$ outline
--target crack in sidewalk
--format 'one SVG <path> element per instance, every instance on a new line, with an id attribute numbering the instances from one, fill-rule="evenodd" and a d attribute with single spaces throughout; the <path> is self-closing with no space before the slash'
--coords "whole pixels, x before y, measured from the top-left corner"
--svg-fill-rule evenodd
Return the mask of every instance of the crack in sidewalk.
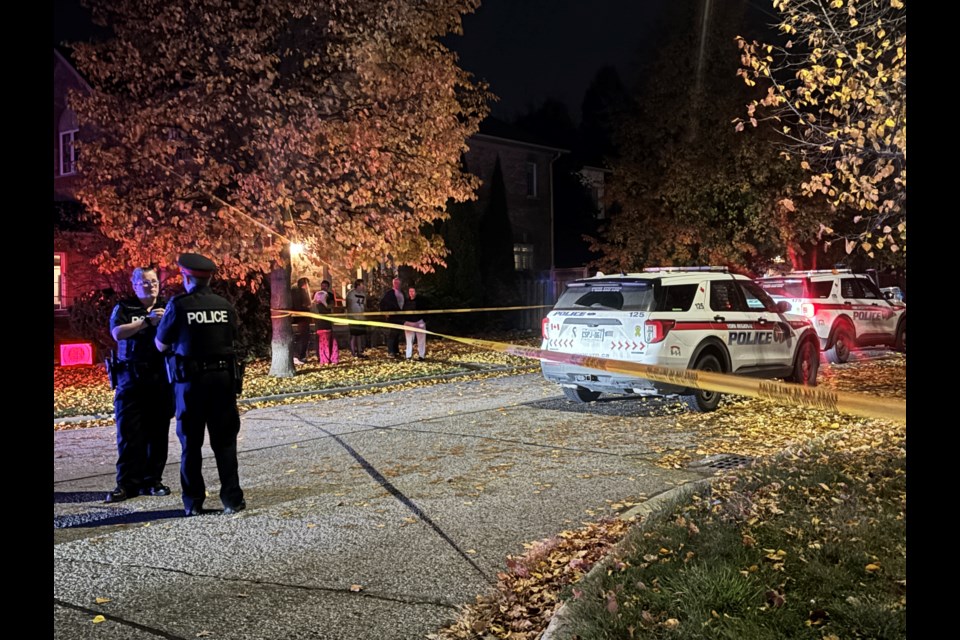
<path id="1" fill-rule="evenodd" d="M 270 587 L 275 587 L 313 592 L 337 594 L 370 598 L 380 601 L 411 605 L 435 606 L 453 610 L 457 609 L 457 604 L 434 599 L 419 599 L 396 596 L 391 596 L 369 591 L 355 591 L 348 588 L 339 588 L 288 583 L 266 580 L 235 577 L 192 572 L 180 569 L 147 565 L 133 565 L 122 563 L 112 563 L 95 560 L 88 560 L 72 558 L 60 558 L 56 560 L 77 563 L 95 564 L 113 568 L 134 569 L 143 569 L 182 575 L 193 578 L 209 579 L 229 583 L 236 583 Z M 109 617 L 105 612 L 67 603 L 62 603 L 75 609 L 91 612 Z M 60 602 L 58 598 L 54 598 L 54 602 Z"/>

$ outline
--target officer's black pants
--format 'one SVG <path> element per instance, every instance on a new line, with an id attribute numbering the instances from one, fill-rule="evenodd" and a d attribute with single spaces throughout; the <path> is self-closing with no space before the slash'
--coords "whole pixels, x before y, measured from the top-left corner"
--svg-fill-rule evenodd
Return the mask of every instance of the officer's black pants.
<path id="1" fill-rule="evenodd" d="M 403 334 L 402 329 L 398 328 L 396 329 L 391 329 L 387 330 L 386 342 L 387 350 L 389 355 L 399 355 L 400 351 L 399 345 Z"/>
<path id="2" fill-rule="evenodd" d="M 243 499 L 243 492 L 240 486 L 238 471 L 237 444 L 240 423 L 232 377 L 228 371 L 209 371 L 198 374 L 189 382 L 175 384 L 177 432 L 181 445 L 181 478 L 182 498 L 186 510 L 202 506 L 205 496 L 205 484 L 202 472 L 202 449 L 206 427 L 210 434 L 210 445 L 215 457 L 221 486 L 220 499 L 225 507 L 236 507 Z"/>
<path id="3" fill-rule="evenodd" d="M 293 324 L 294 336 L 294 341 L 293 346 L 294 356 L 302 361 L 307 361 L 309 343 L 311 336 L 310 325 L 309 321 L 305 322 L 296 322 Z"/>
<path id="4" fill-rule="evenodd" d="M 170 420 L 174 414 L 174 402 L 172 389 L 161 368 L 154 372 L 145 372 L 138 375 L 125 371 L 118 374 L 118 383 L 114 402 L 118 456 L 116 467 L 117 486 L 135 494 L 141 488 L 150 488 L 161 481 L 167 457 Z"/>

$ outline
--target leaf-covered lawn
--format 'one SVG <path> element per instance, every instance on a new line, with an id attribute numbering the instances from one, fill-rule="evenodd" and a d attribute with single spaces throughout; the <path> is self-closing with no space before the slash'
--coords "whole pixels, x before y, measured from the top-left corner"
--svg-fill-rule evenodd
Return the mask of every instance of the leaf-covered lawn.
<path id="1" fill-rule="evenodd" d="M 797 444 L 835 434 L 841 437 L 849 436 L 853 445 L 868 444 L 873 433 L 885 433 L 894 423 L 844 414 L 784 405 L 768 400 L 725 395 L 725 403 L 716 411 L 707 415 L 682 410 L 677 413 L 675 428 L 680 431 L 696 431 L 699 447 L 694 451 L 665 450 L 660 462 L 664 466 L 678 468 L 695 459 L 716 454 L 736 454 L 759 458 L 777 453 Z M 887 352 L 879 357 L 837 365 L 823 365 L 818 376 L 818 385 L 840 391 L 906 399 L 906 358 L 904 354 Z"/>
<path id="2" fill-rule="evenodd" d="M 265 359 L 252 362 L 247 365 L 240 411 L 277 404 L 289 404 L 347 395 L 356 396 L 438 383 L 417 378 L 461 373 L 466 378 L 482 378 L 506 375 L 498 369 L 508 368 L 508 373 L 538 370 L 539 364 L 535 361 L 515 356 L 482 350 L 453 341 L 437 339 L 429 343 L 426 361 L 389 359 L 383 347 L 367 350 L 368 359 L 359 360 L 342 351 L 340 365 L 319 365 L 315 358 L 297 369 L 297 375 L 290 378 L 269 377 L 270 361 Z M 103 364 L 77 367 L 54 367 L 54 418 L 81 416 L 104 416 L 100 419 L 58 424 L 55 429 L 79 428 L 112 424 L 113 398 Z M 385 389 L 355 390 L 338 394 L 299 395 L 287 398 L 249 402 L 245 400 L 288 394 L 301 394 L 329 389 L 387 383 L 396 382 Z M 528 337 L 509 336 L 508 341 L 514 344 L 539 345 L 539 338 Z"/>
<path id="3" fill-rule="evenodd" d="M 431 636 L 435 640 L 493 639 L 534 640 L 544 630 L 562 601 L 567 601 L 570 623 L 557 631 L 557 638 L 780 639 L 905 638 L 905 500 L 905 425 L 777 405 L 762 399 L 730 399 L 713 415 L 670 410 L 676 430 L 696 430 L 699 446 L 696 452 L 665 451 L 659 464 L 678 467 L 708 454 L 735 453 L 767 459 L 714 481 L 708 498 L 691 497 L 661 519 L 634 527 L 619 520 L 605 519 L 536 543 L 521 557 L 510 559 L 495 588 L 462 607 L 455 622 Z M 878 359 L 822 367 L 819 384 L 841 390 L 905 398 L 905 356 L 892 353 Z M 580 582 L 588 570 L 614 547 L 618 551 L 605 562 L 606 570 Z"/>
<path id="4" fill-rule="evenodd" d="M 673 638 L 682 640 L 794 638 L 829 639 L 849 638 L 906 639 L 906 475 L 903 433 L 891 432 L 871 445 L 851 448 L 837 438 L 716 481 L 709 495 L 682 504 L 665 520 L 643 530 L 632 530 L 611 560 L 611 570 L 590 577 L 578 590 L 568 592 L 572 622 L 563 638 Z"/>

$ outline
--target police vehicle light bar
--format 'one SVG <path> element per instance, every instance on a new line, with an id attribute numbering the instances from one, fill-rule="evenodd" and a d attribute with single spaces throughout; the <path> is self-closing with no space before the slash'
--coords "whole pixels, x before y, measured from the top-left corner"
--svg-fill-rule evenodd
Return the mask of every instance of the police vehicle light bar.
<path id="1" fill-rule="evenodd" d="M 847 268 L 845 269 L 832 269 L 816 270 L 796 271 L 792 271 L 786 275 L 793 276 L 826 275 L 834 275 L 842 273 L 852 273 L 851 269 Z"/>
<path id="2" fill-rule="evenodd" d="M 728 272 L 728 268 L 724 266 L 695 266 L 691 267 L 648 267 L 643 269 L 644 272 L 724 272 L 724 273 Z"/>

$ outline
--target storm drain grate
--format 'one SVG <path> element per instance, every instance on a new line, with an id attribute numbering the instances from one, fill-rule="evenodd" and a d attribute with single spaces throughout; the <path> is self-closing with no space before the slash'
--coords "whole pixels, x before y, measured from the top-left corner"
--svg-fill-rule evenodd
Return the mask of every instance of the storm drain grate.
<path id="1" fill-rule="evenodd" d="M 735 454 L 720 454 L 707 457 L 690 464 L 690 468 L 701 469 L 709 469 L 724 470 L 740 468 L 750 465 L 755 459 L 751 457 Z"/>

